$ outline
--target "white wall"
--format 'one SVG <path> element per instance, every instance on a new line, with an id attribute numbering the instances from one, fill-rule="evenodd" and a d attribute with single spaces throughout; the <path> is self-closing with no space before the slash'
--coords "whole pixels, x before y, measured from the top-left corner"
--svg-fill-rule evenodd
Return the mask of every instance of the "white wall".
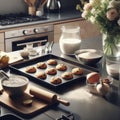
<path id="1" fill-rule="evenodd" d="M 26 12 L 27 12 L 27 6 L 24 1 L 25 0 L 0 0 L 0 14 L 4 14 L 13 13 Z"/>

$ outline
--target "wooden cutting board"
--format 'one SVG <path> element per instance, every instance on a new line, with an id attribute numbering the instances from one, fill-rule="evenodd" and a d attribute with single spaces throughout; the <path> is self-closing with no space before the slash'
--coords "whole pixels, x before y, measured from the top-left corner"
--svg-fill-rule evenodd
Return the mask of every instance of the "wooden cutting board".
<path id="1" fill-rule="evenodd" d="M 1 94 L 0 97 L 0 104 L 4 106 L 5 107 L 6 107 L 14 112 L 15 112 L 20 115 L 20 116 L 29 118 L 30 117 L 34 117 L 34 115 L 38 114 L 39 112 L 39 114 L 48 108 L 53 105 L 56 105 L 56 103 L 49 103 L 41 99 L 42 100 L 38 99 L 37 99 L 34 97 L 31 98 L 31 97 L 32 96 L 27 93 L 24 94 L 24 96 L 20 97 L 17 99 L 11 99 L 6 92 L 3 92 L 2 96 Z M 32 104 L 28 105 L 24 105 L 23 102 L 23 101 L 27 99 L 32 99 Z"/>
<path id="2" fill-rule="evenodd" d="M 10 59 L 9 60 L 9 64 L 10 64 L 23 60 L 23 59 L 20 54 L 19 52 L 12 52 L 8 53 L 1 51 L 0 50 L 0 55 L 3 56 L 4 55 L 8 55 Z"/>

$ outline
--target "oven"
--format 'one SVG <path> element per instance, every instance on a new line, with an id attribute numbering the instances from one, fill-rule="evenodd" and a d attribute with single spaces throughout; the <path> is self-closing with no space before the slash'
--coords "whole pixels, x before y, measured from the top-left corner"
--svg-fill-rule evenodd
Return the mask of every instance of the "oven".
<path id="1" fill-rule="evenodd" d="M 22 48 L 26 47 L 27 44 L 33 44 L 33 47 L 37 47 L 41 45 L 45 45 L 48 40 L 49 42 L 54 40 L 54 30 L 53 25 L 43 25 L 45 26 L 37 25 L 39 26 L 35 26 L 28 28 L 21 28 L 20 30 L 20 27 L 17 31 L 17 29 L 9 31 L 6 31 L 5 34 L 5 51 L 8 52 L 19 50 L 24 49 Z"/>

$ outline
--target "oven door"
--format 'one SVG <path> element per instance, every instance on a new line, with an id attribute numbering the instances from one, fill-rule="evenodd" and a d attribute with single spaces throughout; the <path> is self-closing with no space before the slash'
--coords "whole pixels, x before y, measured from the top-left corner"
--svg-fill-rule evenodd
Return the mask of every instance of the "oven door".
<path id="1" fill-rule="evenodd" d="M 24 49 L 22 48 L 26 47 L 27 44 L 31 44 L 32 42 L 33 46 L 33 47 L 37 47 L 41 45 L 45 45 L 47 41 L 53 41 L 54 34 L 52 33 L 54 32 L 48 32 L 50 33 L 45 33 L 33 35 L 26 36 L 22 37 L 12 38 L 9 39 L 8 37 L 5 41 L 5 51 L 8 52 L 19 50 Z"/>

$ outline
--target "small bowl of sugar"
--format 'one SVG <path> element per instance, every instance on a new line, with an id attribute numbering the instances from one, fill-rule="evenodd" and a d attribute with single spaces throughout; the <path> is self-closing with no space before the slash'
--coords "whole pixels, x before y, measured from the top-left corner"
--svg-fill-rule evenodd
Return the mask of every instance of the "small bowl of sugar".
<path id="1" fill-rule="evenodd" d="M 83 49 L 75 51 L 75 56 L 77 59 L 79 61 L 84 64 L 86 64 L 91 65 L 96 64 L 101 60 L 103 56 L 103 52 L 101 50 L 91 49 Z"/>

